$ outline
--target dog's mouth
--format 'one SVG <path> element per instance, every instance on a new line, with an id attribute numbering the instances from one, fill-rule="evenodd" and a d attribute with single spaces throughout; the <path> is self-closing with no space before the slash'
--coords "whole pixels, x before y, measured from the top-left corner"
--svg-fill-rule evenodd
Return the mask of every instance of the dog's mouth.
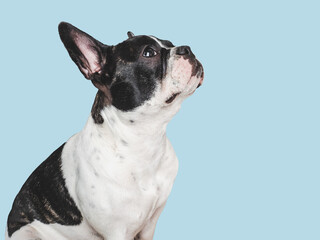
<path id="1" fill-rule="evenodd" d="M 186 57 L 179 57 L 174 60 L 171 66 L 171 74 L 169 79 L 170 83 L 170 87 L 174 91 L 169 95 L 165 101 L 166 104 L 169 104 L 175 101 L 179 95 L 184 97 L 192 95 L 196 90 L 198 88 L 202 85 L 204 77 L 204 70 L 202 64 L 198 61 L 194 55 Z"/>
<path id="2" fill-rule="evenodd" d="M 171 97 L 169 97 L 166 101 L 167 104 L 169 104 L 175 100 L 175 98 L 182 92 L 179 92 L 172 94 Z"/>
<path id="3" fill-rule="evenodd" d="M 192 65 L 193 66 L 192 73 L 191 77 L 187 85 L 191 82 L 193 77 L 195 76 L 197 80 L 198 78 L 199 80 L 199 82 L 197 86 L 191 93 L 187 94 L 189 96 L 193 94 L 196 90 L 198 88 L 202 85 L 204 77 L 204 70 L 202 65 L 196 58 L 194 62 Z M 169 104 L 173 102 L 176 98 L 178 96 L 182 93 L 180 92 L 175 92 L 177 93 L 173 93 L 166 101 L 167 104 Z"/>
<path id="4" fill-rule="evenodd" d="M 193 64 L 193 67 L 192 76 L 196 76 L 196 78 L 200 79 L 199 83 L 197 87 L 197 88 L 201 86 L 203 82 L 204 76 L 204 70 L 202 65 L 196 58 Z"/>
<path id="5" fill-rule="evenodd" d="M 193 66 L 192 67 L 191 77 L 188 83 L 189 84 L 194 78 L 199 79 L 199 82 L 196 88 L 198 88 L 202 85 L 204 77 L 204 70 L 202 64 L 195 58 L 193 59 L 189 59 L 189 63 Z"/>
<path id="6" fill-rule="evenodd" d="M 197 88 L 201 86 L 203 82 L 204 76 L 204 70 L 202 65 L 197 59 L 198 64 L 199 63 L 198 67 L 197 74 L 196 73 L 197 78 L 200 78 L 199 84 L 198 84 Z"/>

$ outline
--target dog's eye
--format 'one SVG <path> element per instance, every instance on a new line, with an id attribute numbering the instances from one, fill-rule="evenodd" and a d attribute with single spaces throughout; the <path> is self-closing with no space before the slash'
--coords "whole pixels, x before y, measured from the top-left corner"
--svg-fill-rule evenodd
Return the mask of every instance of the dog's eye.
<path id="1" fill-rule="evenodd" d="M 157 55 L 157 52 L 153 49 L 150 47 L 146 47 L 143 52 L 142 56 L 148 58 L 153 57 Z"/>

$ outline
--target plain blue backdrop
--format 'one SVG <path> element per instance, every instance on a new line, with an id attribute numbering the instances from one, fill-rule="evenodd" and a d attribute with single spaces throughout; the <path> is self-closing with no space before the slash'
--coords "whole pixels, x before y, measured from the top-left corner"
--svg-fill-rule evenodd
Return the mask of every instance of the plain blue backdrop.
<path id="1" fill-rule="evenodd" d="M 90 82 L 85 80 L 69 57 L 59 38 L 57 28 L 60 21 L 67 21 L 82 29 L 106 44 L 116 44 L 126 39 L 128 29 L 136 34 L 147 34 L 170 40 L 177 45 L 190 45 L 205 69 L 204 85 L 196 93 L 184 102 L 180 111 L 168 126 L 168 135 L 180 160 L 180 169 L 171 195 L 157 226 L 155 239 L 269 240 L 320 239 L 320 162 L 320 116 L 319 112 L 320 94 L 320 37 L 319 32 L 320 18 L 318 1 L 144 1 L 1 1 L 0 6 L 0 54 L 1 78 L 0 99 L 1 119 L 0 228 L 4 235 L 6 219 L 15 195 L 31 172 L 54 150 L 75 133 L 81 130 L 87 120 L 96 91 Z"/>

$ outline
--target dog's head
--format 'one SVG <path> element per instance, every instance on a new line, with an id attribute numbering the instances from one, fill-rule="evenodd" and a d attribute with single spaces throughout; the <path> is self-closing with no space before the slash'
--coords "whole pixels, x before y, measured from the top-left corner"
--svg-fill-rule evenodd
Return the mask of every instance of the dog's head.
<path id="1" fill-rule="evenodd" d="M 162 40 L 152 36 L 135 36 L 130 32 L 128 32 L 128 39 L 123 42 L 113 46 L 103 44 L 87 34 L 68 23 L 62 22 L 59 26 L 59 31 L 61 39 L 69 53 L 70 56 L 85 77 L 92 81 L 93 85 L 97 87 L 98 91 L 92 111 L 92 117 L 96 123 L 103 123 L 104 120 L 100 113 L 105 107 L 113 107 L 122 112 L 129 112 L 138 111 L 143 108 L 143 111 L 159 112 L 163 110 L 172 112 L 177 111 L 183 99 L 192 94 L 202 83 L 204 74 L 202 64 L 196 59 L 189 46 L 183 46 L 175 47 L 170 41 Z"/>

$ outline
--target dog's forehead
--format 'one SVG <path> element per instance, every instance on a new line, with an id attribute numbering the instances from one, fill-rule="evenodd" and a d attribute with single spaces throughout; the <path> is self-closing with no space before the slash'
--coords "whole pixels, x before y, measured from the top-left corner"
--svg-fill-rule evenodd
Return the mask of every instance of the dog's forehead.
<path id="1" fill-rule="evenodd" d="M 164 48 L 168 49 L 174 47 L 172 43 L 171 42 L 166 40 L 162 40 L 153 36 L 142 35 L 138 35 L 138 36 L 131 37 L 124 41 L 116 45 L 113 50 L 116 58 L 126 61 L 131 62 L 136 61 L 141 53 L 142 50 L 147 46 L 153 47 L 156 50 L 161 50 L 159 49 Z"/>
<path id="2" fill-rule="evenodd" d="M 153 36 L 148 36 L 150 37 L 156 41 L 157 41 L 158 44 L 163 48 L 173 48 L 174 46 L 172 42 L 168 40 L 163 40 Z"/>
<path id="3" fill-rule="evenodd" d="M 164 48 L 170 48 L 175 46 L 168 40 L 163 40 L 156 37 L 155 36 L 139 35 L 140 36 L 136 36 L 129 38 L 116 46 L 117 49 L 122 50 L 133 48 L 137 49 L 138 48 L 146 46 L 152 46 Z"/>

